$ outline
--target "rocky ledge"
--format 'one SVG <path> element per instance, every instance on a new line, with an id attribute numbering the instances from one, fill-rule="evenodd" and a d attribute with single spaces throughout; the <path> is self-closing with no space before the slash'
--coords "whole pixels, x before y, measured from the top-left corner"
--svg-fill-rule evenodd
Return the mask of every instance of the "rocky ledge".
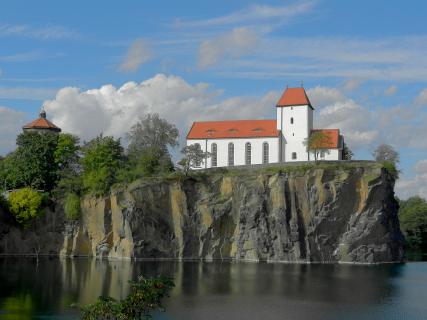
<path id="1" fill-rule="evenodd" d="M 70 256 L 86 256 L 116 258 L 189 259 L 225 259 L 303 263 L 381 263 L 403 261 L 403 240 L 397 215 L 398 205 L 394 197 L 394 178 L 381 164 L 373 162 L 359 163 L 274 166 L 270 167 L 226 170 L 212 170 L 189 177 L 157 178 L 136 181 L 129 185 L 115 188 L 107 198 L 84 197 L 80 221 L 67 222 L 59 205 L 56 210 L 46 210 L 46 214 L 38 219 L 30 229 L 24 230 L 18 227 L 3 213 L 0 217 L 0 254 L 46 254 Z"/>

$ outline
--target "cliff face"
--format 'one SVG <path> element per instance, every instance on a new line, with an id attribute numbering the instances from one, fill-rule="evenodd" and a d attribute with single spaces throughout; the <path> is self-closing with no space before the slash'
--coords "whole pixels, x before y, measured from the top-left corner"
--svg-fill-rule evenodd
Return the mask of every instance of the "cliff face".
<path id="1" fill-rule="evenodd" d="M 399 227 L 393 189 L 394 182 L 390 175 L 378 164 L 371 163 L 346 167 L 321 166 L 308 169 L 282 170 L 278 167 L 261 170 L 236 170 L 229 172 L 211 172 L 207 175 L 200 175 L 196 179 L 139 181 L 112 192 L 110 197 L 98 199 L 88 197 L 82 200 L 82 215 L 80 221 L 71 224 L 64 221 L 62 214 L 49 212 L 30 230 L 22 232 L 12 226 L 6 231 L 0 229 L 0 253 L 24 253 L 37 243 L 42 253 L 58 253 L 69 256 L 82 255 L 117 258 L 235 259 L 242 260 L 301 262 L 355 262 L 368 263 L 401 261 L 403 256 L 403 240 Z"/>

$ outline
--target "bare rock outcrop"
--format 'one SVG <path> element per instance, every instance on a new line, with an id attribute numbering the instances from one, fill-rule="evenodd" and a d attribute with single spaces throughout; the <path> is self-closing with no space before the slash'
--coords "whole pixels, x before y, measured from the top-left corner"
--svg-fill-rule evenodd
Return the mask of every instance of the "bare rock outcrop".
<path id="1" fill-rule="evenodd" d="M 304 263 L 316 262 L 325 263 L 345 262 L 354 263 L 370 263 L 397 262 L 403 260 L 403 240 L 397 216 L 398 205 L 394 197 L 394 179 L 381 164 L 366 162 L 360 164 L 305 166 L 281 166 L 257 169 L 214 170 L 186 179 L 156 179 L 136 181 L 128 186 L 112 190 L 110 197 L 100 198 L 85 197 L 82 201 L 82 213 L 80 221 L 71 224 L 49 212 L 32 230 L 22 231 L 10 226 L 6 232 L 0 225 L 0 253 L 21 253 L 26 250 L 31 251 L 29 243 L 37 240 L 41 245 L 43 253 L 55 253 L 68 256 L 87 256 L 115 258 L 194 259 L 226 259 Z M 28 249 L 19 249 L 20 245 Z"/>

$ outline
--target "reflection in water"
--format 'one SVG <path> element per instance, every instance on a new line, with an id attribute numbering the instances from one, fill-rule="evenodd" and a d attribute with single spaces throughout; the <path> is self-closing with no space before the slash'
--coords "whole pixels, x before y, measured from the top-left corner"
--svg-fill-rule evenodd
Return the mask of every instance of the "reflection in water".
<path id="1" fill-rule="evenodd" d="M 211 263 L 191 262 L 158 262 L 104 261 L 88 259 L 43 259 L 37 264 L 35 259 L 0 258 L 0 319 L 31 319 L 36 316 L 48 316 L 52 319 L 76 318 L 79 310 L 69 306 L 91 304 L 99 295 L 110 296 L 120 299 L 125 297 L 129 289 L 128 281 L 142 274 L 149 276 L 166 275 L 174 278 L 176 286 L 166 302 L 167 312 L 155 315 L 159 319 L 305 319 L 399 319 L 423 319 L 427 312 L 424 300 L 427 295 L 427 262 L 402 265 L 367 266 L 335 265 L 301 265 L 216 262 Z"/>

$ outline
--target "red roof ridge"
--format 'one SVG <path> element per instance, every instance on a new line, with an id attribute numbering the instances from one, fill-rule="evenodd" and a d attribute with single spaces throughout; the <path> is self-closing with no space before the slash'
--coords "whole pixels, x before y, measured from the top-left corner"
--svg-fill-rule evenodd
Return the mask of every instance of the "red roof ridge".
<path id="1" fill-rule="evenodd" d="M 302 87 L 297 87 L 295 88 L 286 88 L 276 105 L 278 107 L 290 106 L 307 105 L 313 108 L 304 88 Z"/>
<path id="2" fill-rule="evenodd" d="M 211 121 L 204 121 L 194 122 L 187 136 L 187 139 L 209 139 L 232 138 L 246 138 L 269 137 L 276 137 L 280 134 L 277 128 L 277 123 L 275 119 L 263 119 L 259 120 L 233 120 Z"/>

